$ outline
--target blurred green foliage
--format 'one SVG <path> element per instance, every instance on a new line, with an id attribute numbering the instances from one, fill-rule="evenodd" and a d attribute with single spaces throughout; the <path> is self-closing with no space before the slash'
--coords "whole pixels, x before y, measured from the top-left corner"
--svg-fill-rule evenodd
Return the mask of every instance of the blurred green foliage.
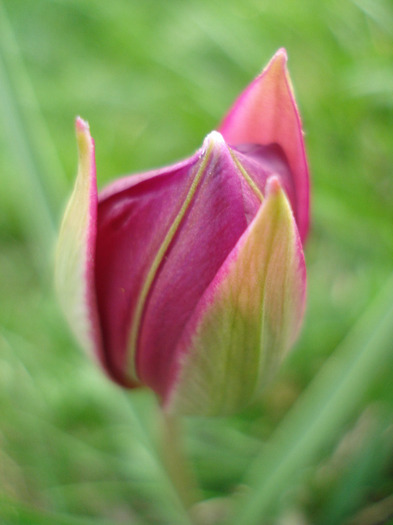
<path id="1" fill-rule="evenodd" d="M 90 0 L 3 0 L 0 12 L 0 112 L 0 522 L 4 524 L 74 524 L 183 523 L 177 500 L 160 462 L 155 400 L 147 391 L 122 392 L 105 378 L 99 369 L 80 353 L 60 314 L 51 288 L 53 239 L 77 169 L 73 121 L 77 113 L 89 121 L 96 144 L 98 179 L 100 187 L 116 176 L 167 164 L 191 154 L 220 120 L 229 105 L 281 45 L 288 49 L 289 67 L 303 118 L 312 177 L 313 226 L 306 251 L 309 280 L 308 312 L 302 336 L 276 381 L 269 387 L 261 401 L 236 418 L 221 420 L 190 419 L 184 422 L 186 447 L 204 497 L 213 499 L 195 509 L 203 523 L 214 523 L 212 515 L 228 512 L 226 497 L 235 493 L 241 502 L 245 474 L 266 447 L 273 446 L 281 428 L 290 428 L 291 414 L 299 406 L 296 431 L 314 421 L 300 399 L 315 392 L 309 386 L 330 357 L 361 314 L 368 311 L 380 289 L 384 289 L 393 266 L 393 4 L 388 0 L 269 1 L 265 0 L 220 1 Z M 274 497 L 260 524 L 378 524 L 393 514 L 393 385 L 393 340 L 391 331 L 388 350 L 346 390 L 342 412 L 337 401 L 328 426 L 311 442 L 320 444 L 289 485 L 273 488 Z M 379 315 L 383 321 L 384 307 L 381 303 L 365 333 L 352 340 L 358 345 L 376 345 Z M 341 370 L 324 383 L 329 395 Z M 288 438 L 279 445 L 290 456 L 292 443 Z"/>

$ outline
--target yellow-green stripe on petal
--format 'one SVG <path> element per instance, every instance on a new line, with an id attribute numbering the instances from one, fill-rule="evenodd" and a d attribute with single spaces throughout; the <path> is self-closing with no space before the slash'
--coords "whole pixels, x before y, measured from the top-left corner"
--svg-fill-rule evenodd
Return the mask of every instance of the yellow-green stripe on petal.
<path id="1" fill-rule="evenodd" d="M 178 349 L 179 355 L 177 379 L 165 403 L 166 409 L 175 413 L 209 415 L 234 413 L 255 398 L 280 363 L 296 337 L 303 317 L 306 285 L 304 257 L 296 225 L 290 205 L 277 177 L 271 176 L 266 187 L 266 197 L 254 219 L 229 255 L 201 300 L 181 339 Z"/>

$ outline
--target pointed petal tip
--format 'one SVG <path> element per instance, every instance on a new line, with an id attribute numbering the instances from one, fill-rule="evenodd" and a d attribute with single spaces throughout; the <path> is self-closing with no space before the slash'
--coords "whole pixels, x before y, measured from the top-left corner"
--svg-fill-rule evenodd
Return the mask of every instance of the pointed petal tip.
<path id="1" fill-rule="evenodd" d="M 225 140 L 221 133 L 218 131 L 214 130 L 211 132 L 205 137 L 203 145 L 204 150 L 208 149 L 209 147 L 223 145 L 225 144 Z"/>
<path id="2" fill-rule="evenodd" d="M 285 47 L 280 47 L 275 53 L 270 60 L 257 77 L 257 79 L 263 76 L 264 74 L 269 73 L 269 75 L 273 69 L 273 72 L 276 68 L 278 73 L 281 70 L 286 70 L 287 63 L 288 59 L 288 55 Z"/>
<path id="3" fill-rule="evenodd" d="M 85 132 L 90 130 L 88 122 L 84 120 L 79 116 L 77 116 L 75 120 L 75 127 L 77 132 Z"/>
<path id="4" fill-rule="evenodd" d="M 282 71 L 286 72 L 286 67 L 288 59 L 288 56 L 285 48 L 283 47 L 278 49 L 262 72 L 261 75 L 265 73 L 271 73 L 276 70 L 278 75 L 282 74 Z"/>
<path id="5" fill-rule="evenodd" d="M 286 63 L 288 59 L 286 48 L 282 47 L 277 50 L 272 59 L 273 60 L 280 60 Z"/>
<path id="6" fill-rule="evenodd" d="M 272 175 L 267 179 L 265 191 L 267 196 L 268 195 L 274 195 L 278 194 L 281 190 L 282 188 L 279 177 L 278 175 Z"/>
<path id="7" fill-rule="evenodd" d="M 78 116 L 75 120 L 75 126 L 76 136 L 78 148 L 80 162 L 82 162 L 82 158 L 89 152 L 94 155 L 94 141 L 92 137 L 90 131 L 89 123 Z"/>

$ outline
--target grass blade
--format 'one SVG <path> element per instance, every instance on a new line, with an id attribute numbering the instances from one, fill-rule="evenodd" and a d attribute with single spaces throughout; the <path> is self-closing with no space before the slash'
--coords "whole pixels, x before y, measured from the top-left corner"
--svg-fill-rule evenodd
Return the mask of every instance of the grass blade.
<path id="1" fill-rule="evenodd" d="M 5 135 L 8 139 L 10 149 L 19 165 L 17 174 L 4 174 L 9 178 L 2 183 L 3 188 L 13 187 L 18 196 L 18 211 L 29 238 L 36 247 L 35 253 L 46 254 L 53 241 L 55 235 L 56 211 L 65 193 L 65 177 L 51 139 L 40 112 L 29 77 L 24 67 L 19 48 L 6 12 L 0 1 L 0 105 L 5 131 Z"/>
<path id="2" fill-rule="evenodd" d="M 27 524 L 34 525 L 52 525 L 55 523 L 58 525 L 110 525 L 110 522 L 106 520 L 100 520 L 78 517 L 65 514 L 50 512 L 31 508 L 28 506 L 12 500 L 4 496 L 0 496 L 0 515 L 1 523 L 8 525 L 23 525 Z M 136 521 L 134 525 L 138 525 Z"/>

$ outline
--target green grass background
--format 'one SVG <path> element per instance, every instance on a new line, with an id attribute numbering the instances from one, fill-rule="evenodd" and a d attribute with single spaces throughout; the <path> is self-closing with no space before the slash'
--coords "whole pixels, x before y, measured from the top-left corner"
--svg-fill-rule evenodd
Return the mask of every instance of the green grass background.
<path id="1" fill-rule="evenodd" d="M 77 347 L 59 311 L 52 289 L 54 237 L 77 170 L 74 119 L 78 114 L 89 121 L 95 141 L 99 187 L 119 175 L 165 165 L 191 154 L 220 120 L 230 104 L 282 45 L 288 50 L 290 70 L 303 120 L 312 178 L 312 228 L 306 251 L 309 283 L 307 313 L 302 335 L 279 375 L 260 401 L 238 417 L 217 420 L 189 419 L 183 422 L 185 447 L 204 499 L 193 512 L 199 523 L 278 524 L 287 525 L 388 523 L 393 513 L 393 281 L 393 4 L 388 0 L 269 1 L 159 0 L 3 0 L 0 5 L 0 524 L 180 524 L 188 522 L 161 462 L 156 403 L 147 391 L 124 392 L 113 385 Z"/>

